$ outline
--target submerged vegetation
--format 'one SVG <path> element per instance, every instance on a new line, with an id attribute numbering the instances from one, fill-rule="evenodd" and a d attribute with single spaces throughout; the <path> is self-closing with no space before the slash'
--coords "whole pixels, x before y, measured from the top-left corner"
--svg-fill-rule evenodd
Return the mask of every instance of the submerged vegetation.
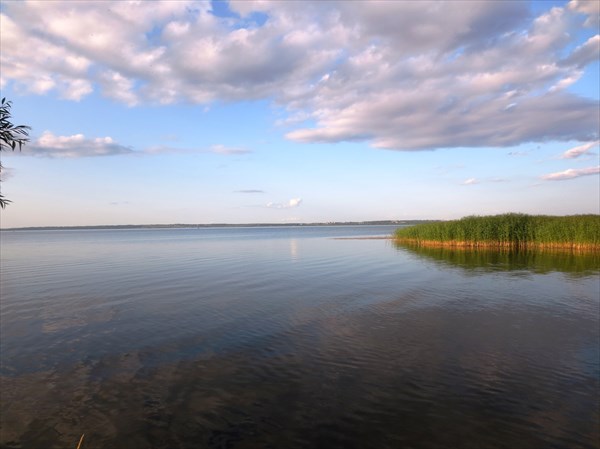
<path id="1" fill-rule="evenodd" d="M 400 243 L 410 243 L 422 246 L 447 246 L 476 248 L 482 247 L 555 249 L 590 250 L 600 250 L 600 215 L 548 216 L 536 216 L 511 213 L 492 216 L 469 216 L 458 220 L 428 223 L 397 229 L 394 238 Z"/>

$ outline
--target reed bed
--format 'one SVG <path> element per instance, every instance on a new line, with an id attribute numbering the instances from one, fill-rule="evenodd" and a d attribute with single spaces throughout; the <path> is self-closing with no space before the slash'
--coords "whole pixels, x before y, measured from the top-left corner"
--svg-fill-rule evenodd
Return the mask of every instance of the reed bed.
<path id="1" fill-rule="evenodd" d="M 421 224 L 396 230 L 394 237 L 398 242 L 411 243 L 423 246 L 448 246 L 474 248 L 481 247 L 555 249 L 566 249 L 586 251 L 600 250 L 600 215 L 547 216 L 511 213 L 493 216 L 470 216 L 455 220 Z"/>

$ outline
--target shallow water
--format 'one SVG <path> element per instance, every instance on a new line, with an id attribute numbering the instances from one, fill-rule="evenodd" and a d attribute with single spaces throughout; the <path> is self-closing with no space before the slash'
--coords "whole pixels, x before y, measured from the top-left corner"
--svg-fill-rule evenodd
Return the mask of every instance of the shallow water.
<path id="1" fill-rule="evenodd" d="M 393 227 L 366 226 L 358 227 L 308 227 L 50 231 L 2 231 L 1 236 L 1 448 L 73 448 L 85 432 L 84 448 L 477 448 L 599 448 L 599 325 L 600 289 L 598 257 L 565 254 L 471 252 L 397 247 L 389 240 L 341 239 L 336 238 L 391 234 Z"/>

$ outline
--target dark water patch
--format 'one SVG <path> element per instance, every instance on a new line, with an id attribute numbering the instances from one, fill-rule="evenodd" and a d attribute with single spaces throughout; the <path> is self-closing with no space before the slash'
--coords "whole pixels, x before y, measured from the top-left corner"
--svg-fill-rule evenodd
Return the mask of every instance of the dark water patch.
<path id="1" fill-rule="evenodd" d="M 597 438 L 598 374 L 581 367 L 586 363 L 598 364 L 597 355 L 587 354 L 588 360 L 571 350 L 578 342 L 595 339 L 595 318 L 568 326 L 553 315 L 529 316 L 500 312 L 493 318 L 482 312 L 459 313 L 434 310 L 413 310 L 407 313 L 382 315 L 368 309 L 333 320 L 323 318 L 245 346 L 208 357 L 156 366 L 151 360 L 161 354 L 139 353 L 82 364 L 67 372 L 41 373 L 29 381 L 38 387 L 35 403 L 21 404 L 22 414 L 35 417 L 19 435 L 26 448 L 44 440 L 45 447 L 60 447 L 80 431 L 88 434 L 87 447 L 394 447 L 395 443 L 410 447 L 572 447 L 594 447 Z M 55 435 L 34 430 L 50 426 L 64 431 Z M 560 329 L 549 336 L 548 328 Z M 32 385 L 23 385 L 21 394 Z"/>

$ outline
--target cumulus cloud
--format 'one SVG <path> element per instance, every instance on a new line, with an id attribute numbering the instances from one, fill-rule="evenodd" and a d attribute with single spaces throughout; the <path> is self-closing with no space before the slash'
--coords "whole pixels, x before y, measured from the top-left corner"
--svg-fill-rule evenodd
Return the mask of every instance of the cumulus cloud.
<path id="1" fill-rule="evenodd" d="M 26 149 L 22 154 L 54 158 L 74 158 L 131 154 L 136 152 L 130 148 L 117 143 L 110 137 L 105 137 L 88 139 L 83 134 L 79 134 L 68 136 L 57 136 L 49 131 L 45 131 L 39 138 L 27 144 Z"/>
<path id="2" fill-rule="evenodd" d="M 600 172 L 600 165 L 595 167 L 591 167 L 578 169 L 568 169 L 564 171 L 560 172 L 553 173 L 541 176 L 541 179 L 550 181 L 554 181 L 567 180 L 585 176 L 599 174 Z"/>
<path id="3" fill-rule="evenodd" d="M 291 127 L 286 137 L 299 142 L 367 141 L 375 148 L 410 151 L 452 147 L 508 146 L 537 141 L 598 140 L 598 101 L 569 93 L 568 88 L 582 76 L 588 64 L 597 60 L 600 37 L 586 28 L 586 42 L 575 41 L 582 26 L 597 24 L 598 1 L 572 1 L 566 7 L 553 7 L 533 18 L 526 2 L 470 2 L 468 8 L 458 8 L 456 3 L 427 1 L 307 2 L 234 1 L 227 4 L 233 13 L 221 18 L 212 11 L 210 1 L 102 2 L 5 2 L 1 16 L 1 86 L 11 83 L 19 90 L 41 95 L 56 92 L 65 99 L 78 100 L 95 91 L 129 106 L 183 102 L 207 105 L 219 101 L 271 100 L 286 113 L 280 124 Z M 242 154 L 244 150 L 217 146 L 212 150 L 221 154 Z M 254 20 L 257 12 L 264 20 Z"/>
<path id="4" fill-rule="evenodd" d="M 566 151 L 565 151 L 561 157 L 563 159 L 572 159 L 587 154 L 589 154 L 591 149 L 600 144 L 600 141 L 593 142 L 589 142 L 582 145 L 577 146 Z"/>
<path id="5" fill-rule="evenodd" d="M 294 199 L 290 199 L 287 203 L 275 203 L 271 202 L 267 203 L 266 207 L 268 208 L 279 209 L 286 209 L 298 207 L 302 203 L 302 199 L 300 198 L 292 198 Z"/>

